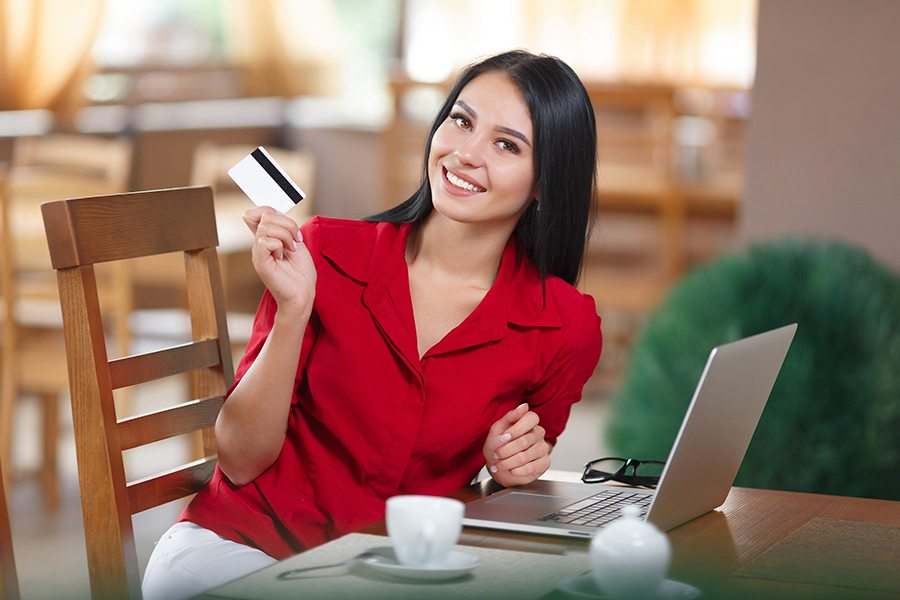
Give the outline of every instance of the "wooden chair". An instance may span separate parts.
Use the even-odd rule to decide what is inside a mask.
[[[13,158],[9,174],[10,218],[16,224],[14,248],[16,259],[14,265],[19,281],[19,299],[31,301],[50,300],[53,305],[59,305],[55,282],[50,276],[50,263],[43,231],[40,225],[39,206],[43,202],[59,198],[120,193],[128,190],[132,151],[129,140],[80,135],[55,134],[46,136],[17,138],[13,147]],[[102,302],[112,321],[121,351],[126,351],[129,339],[127,323],[132,302],[126,264],[103,270]]]
[[[0,600],[18,600],[20,596],[13,549],[11,531],[7,503],[6,491],[4,483],[4,466],[0,462]]]
[[[658,255],[662,262],[663,285],[667,286],[682,273],[684,268],[683,241],[685,214],[684,201],[676,182],[673,163],[673,140],[676,88],[670,85],[652,84],[619,84],[590,82],[587,88],[597,119],[598,185],[598,200],[602,215],[642,213],[652,216],[657,224],[649,239],[643,239],[643,246],[656,246]],[[629,239],[642,239],[631,231]]]
[[[12,477],[12,450],[14,417],[19,393],[30,393],[39,398],[42,428],[41,436],[42,458],[38,472],[43,490],[43,499],[48,510],[55,511],[59,504],[57,453],[59,422],[59,398],[68,388],[65,352],[58,307],[54,311],[49,299],[28,304],[21,302],[14,266],[15,260],[9,213],[5,172],[0,170],[0,310],[0,326],[2,333],[0,344],[0,460],[5,466],[7,479]],[[58,321],[58,326],[46,325]]]
[[[51,270],[47,246],[40,218],[40,203],[56,197],[121,192],[126,190],[131,153],[130,143],[125,140],[66,135],[42,136],[15,140],[11,169],[0,184],[0,285],[3,331],[0,364],[0,455],[7,468],[7,477],[13,477],[12,442],[17,402],[21,394],[31,394],[40,399],[43,455],[38,474],[42,483],[47,510],[56,510],[59,500],[57,458],[60,398],[69,390],[57,287]],[[132,304],[131,288],[126,264],[107,267],[101,271],[101,303],[115,337],[119,354],[126,354],[130,343],[128,319]],[[125,391],[117,395],[124,401]]]
[[[131,519],[133,514],[197,492],[210,477],[216,461],[213,425],[233,376],[216,248],[218,241],[211,188],[184,188],[55,201],[41,206],[53,267],[57,272],[65,335],[89,571],[93,597],[140,598],[140,578]],[[95,264],[179,251],[184,255],[193,341],[148,353],[108,360],[97,294]],[[126,481],[122,451],[200,430],[203,436],[203,456],[187,464],[137,481]],[[112,390],[142,383],[189,371],[198,399],[150,413],[123,419],[117,418]]]
[[[93,188],[96,181],[106,182],[114,191],[123,188],[127,188],[131,169],[131,148],[128,140],[73,134],[54,134],[45,136],[18,138],[14,145],[13,166],[40,169],[52,169],[63,184],[66,175],[83,178],[86,184]]]

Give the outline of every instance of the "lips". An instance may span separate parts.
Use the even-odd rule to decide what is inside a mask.
[[[486,188],[469,177],[464,176],[454,171],[448,169],[443,165],[441,166],[442,174],[442,178],[445,185],[449,192],[458,195],[471,195],[485,192]]]

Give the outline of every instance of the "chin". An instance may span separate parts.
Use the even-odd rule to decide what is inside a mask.
[[[436,195],[432,193],[432,200],[434,211],[443,217],[457,222],[468,223],[475,223],[483,220],[483,215],[473,209],[473,207],[461,206],[459,203],[445,197]]]

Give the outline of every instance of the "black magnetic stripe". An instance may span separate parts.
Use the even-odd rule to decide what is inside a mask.
[[[295,204],[304,199],[303,195],[294,187],[265,155],[258,147],[250,153],[255,160]]]

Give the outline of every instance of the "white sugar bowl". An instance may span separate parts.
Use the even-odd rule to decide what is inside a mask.
[[[591,541],[590,554],[593,577],[598,588],[613,600],[656,598],[658,589],[667,574],[671,558],[671,550],[668,538],[655,526],[639,518],[639,509],[635,506],[623,507],[623,516],[597,532]]]

